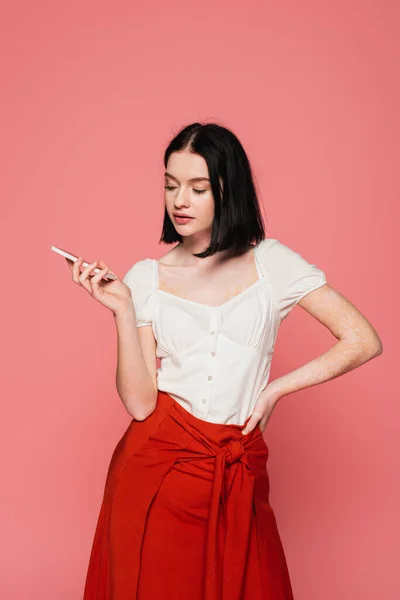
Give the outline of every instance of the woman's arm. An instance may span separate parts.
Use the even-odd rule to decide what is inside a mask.
[[[382,353],[383,349],[382,341],[373,326],[351,302],[328,284],[327,284],[306,295],[298,304],[331,331],[338,340],[333,347],[323,354],[289,373],[275,380],[274,385],[284,395],[330,380],[354,369]]]
[[[85,289],[94,299],[112,311],[117,328],[118,342],[118,359],[116,380],[118,392],[129,414],[137,420],[143,420],[154,410],[157,400],[156,363],[156,345],[151,326],[137,326],[135,307],[133,300],[131,288],[119,278],[106,282],[102,278],[110,270],[107,264],[101,260],[95,261],[86,267],[82,268],[83,258],[79,256],[76,261],[66,259],[72,274],[74,283]],[[97,266],[101,269],[97,274],[90,276]]]
[[[352,303],[327,283],[310,293],[300,300],[298,304],[331,331],[338,340],[328,351],[295,370],[280,377],[269,383],[259,396],[248,424],[242,433],[249,433],[259,422],[260,430],[264,431],[273,410],[278,401],[284,396],[308,387],[328,381],[354,369],[382,353],[383,349],[382,341],[372,325]]]
[[[144,420],[155,410],[157,399],[156,366],[156,345],[151,326],[137,327],[136,317],[133,302],[126,309],[114,315],[117,331],[118,344],[117,349],[117,360],[116,383],[117,391],[129,414],[136,420]]]

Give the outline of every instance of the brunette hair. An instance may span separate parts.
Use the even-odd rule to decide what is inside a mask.
[[[243,147],[236,135],[229,129],[214,123],[203,124],[196,122],[181,129],[169,144],[164,154],[164,166],[167,167],[168,159],[172,152],[187,151],[203,156],[207,164],[215,206],[215,210],[210,244],[203,252],[193,255],[202,258],[212,255],[221,250],[227,250],[231,256],[242,254],[252,242],[257,243],[266,237],[253,175],[249,160]],[[159,242],[170,244],[182,241],[182,236],[178,234],[165,208],[162,234]],[[219,177],[223,182],[223,191],[220,186]]]

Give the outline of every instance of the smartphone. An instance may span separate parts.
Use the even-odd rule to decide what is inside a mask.
[[[51,248],[50,249],[68,259],[74,262],[79,259],[78,258],[78,257],[55,246],[51,246]],[[102,278],[102,279],[109,280],[113,280],[118,279],[116,275],[112,273],[106,273]],[[95,267],[92,272],[91,274],[96,273],[97,273],[102,270],[101,269],[97,267]],[[87,267],[90,263],[84,261],[81,266]]]

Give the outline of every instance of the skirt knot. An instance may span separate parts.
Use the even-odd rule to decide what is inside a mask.
[[[225,459],[227,464],[232,464],[239,461],[243,457],[245,452],[244,447],[241,441],[235,440],[230,440],[225,448]]]

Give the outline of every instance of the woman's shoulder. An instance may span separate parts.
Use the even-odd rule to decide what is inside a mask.
[[[154,260],[150,258],[146,258],[137,261],[131,266],[125,274],[122,280],[130,289],[133,302],[135,307],[137,326],[148,325],[152,323],[154,307],[154,292],[156,288],[155,283],[154,264]]]
[[[278,266],[282,264],[297,263],[304,261],[304,258],[297,250],[290,246],[275,238],[265,238],[257,245],[257,254],[265,264],[269,263],[270,266]]]
[[[293,287],[297,284],[302,281],[312,285],[320,280],[325,280],[325,273],[313,262],[311,262],[311,257],[299,252],[299,251],[275,238],[267,238],[261,241],[258,247],[257,257],[262,270],[267,279],[279,288],[284,288]]]
[[[258,243],[258,247],[263,250],[268,250],[272,248],[289,248],[290,250],[289,246],[284,243],[283,243],[280,239],[267,237],[263,239]]]
[[[290,248],[275,238],[265,238],[256,245],[256,252],[257,256],[263,260],[270,256],[274,256],[274,255],[278,257],[285,252],[286,249],[290,251]]]
[[[285,318],[292,308],[309,292],[325,284],[326,280],[325,272],[307,257],[275,238],[266,238],[258,245],[258,257],[262,271],[271,286],[281,318]]]
[[[133,286],[139,286],[143,289],[151,289],[155,280],[154,273],[155,260],[151,258],[145,258],[137,261],[131,265],[125,274],[122,280],[130,287]]]

